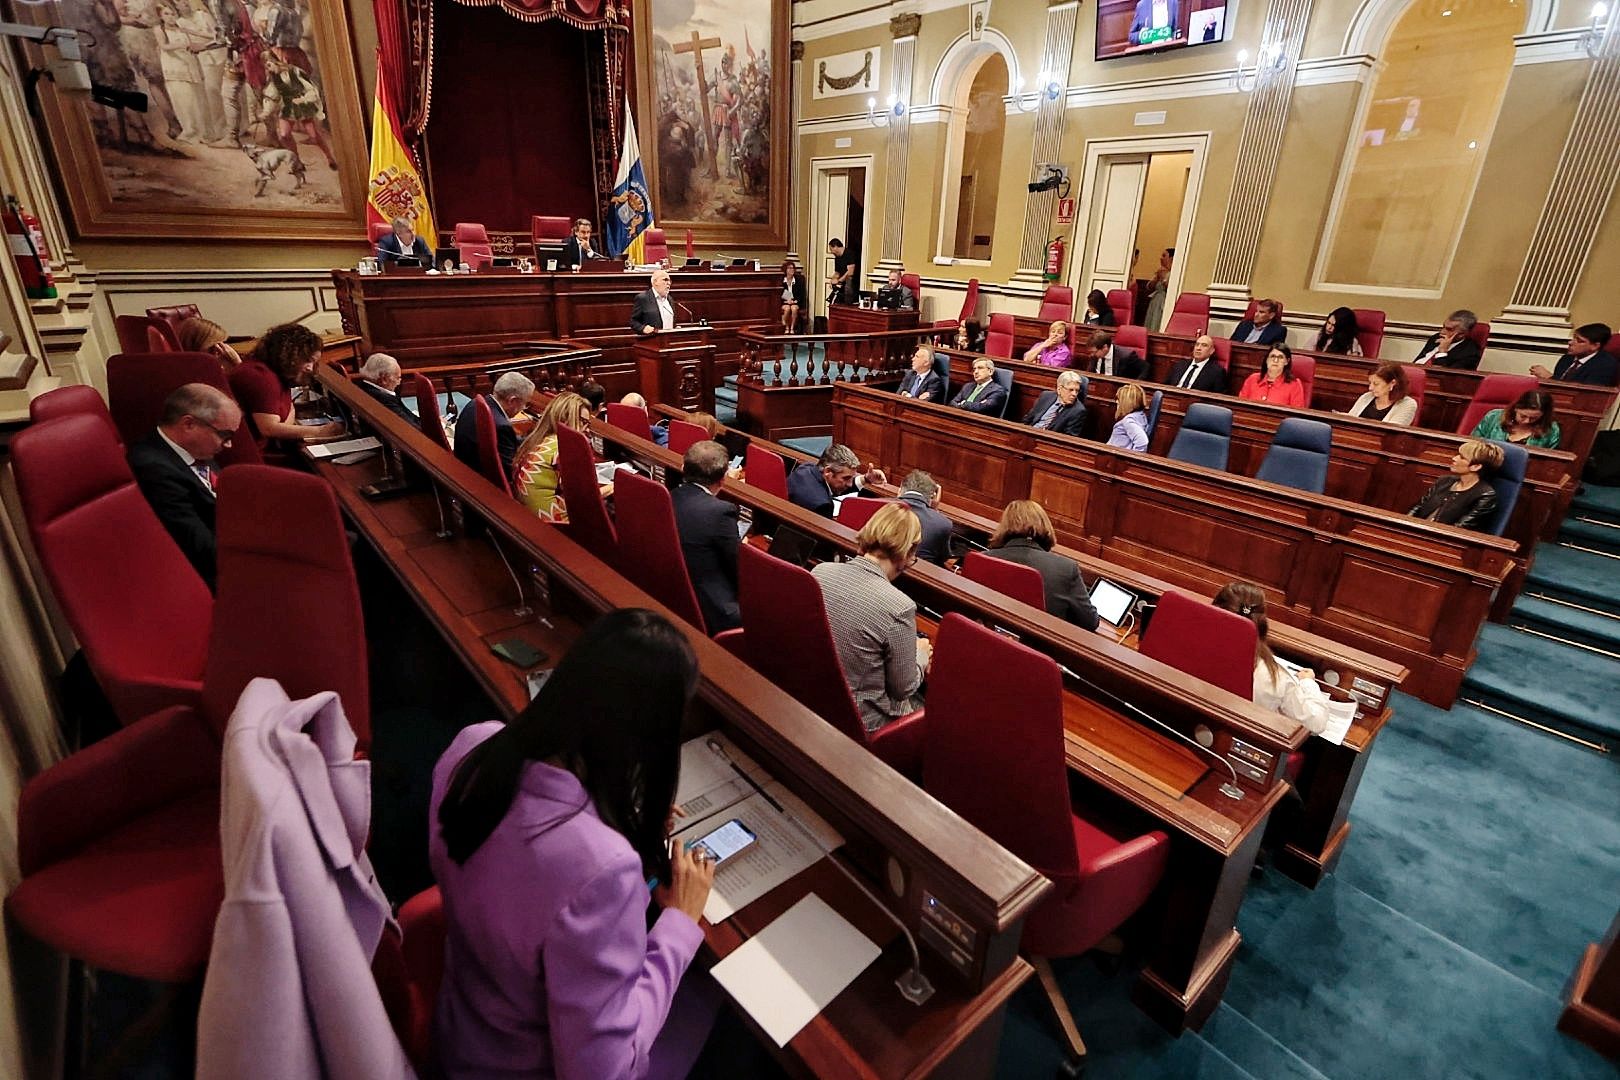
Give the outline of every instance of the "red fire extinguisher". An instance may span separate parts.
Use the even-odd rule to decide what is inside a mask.
[[[1055,282],[1061,278],[1065,246],[1063,238],[1059,237],[1050,241],[1046,247],[1046,258],[1043,279],[1048,282]]]
[[[44,246],[44,237],[37,220],[23,210],[15,196],[7,196],[4,211],[0,217],[28,297],[34,299],[54,299],[58,294],[47,261],[48,251]]]

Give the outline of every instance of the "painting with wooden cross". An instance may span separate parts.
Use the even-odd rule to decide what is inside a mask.
[[[689,227],[698,243],[767,247],[786,246],[789,74],[786,44],[788,24],[787,0],[638,0],[635,14],[640,126],[643,156],[650,159],[654,220],[665,229],[672,247]]]

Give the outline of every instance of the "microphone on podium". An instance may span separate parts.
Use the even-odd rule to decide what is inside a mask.
[[[686,316],[690,320],[696,322],[699,326],[708,327],[707,319],[698,317],[693,310],[685,304],[678,301],[672,301]]]

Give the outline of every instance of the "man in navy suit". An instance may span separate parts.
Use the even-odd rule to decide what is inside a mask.
[[[921,401],[942,402],[945,388],[940,375],[933,369],[933,352],[930,345],[923,343],[916,349],[911,362],[911,369],[898,388],[899,395]]]
[[[1214,358],[1215,345],[1213,338],[1206,334],[1197,338],[1193,347],[1191,359],[1173,365],[1166,382],[1175,387],[1221,393],[1228,392],[1227,373]]]
[[[1543,365],[1533,365],[1529,371],[1538,378],[1601,386],[1620,386],[1620,360],[1612,353],[1604,351],[1612,336],[1610,327],[1599,322],[1579,327],[1572,335],[1568,350],[1550,371]]]
[[[1169,29],[1169,35],[1161,40],[1150,35],[1149,43],[1159,40],[1167,41],[1182,35],[1179,25],[1179,0],[1138,0],[1129,31],[1129,41],[1132,45],[1141,44],[1141,37],[1144,31]]]
[[[374,400],[383,405],[400,418],[414,426],[418,418],[403,403],[397,391],[403,380],[402,368],[396,359],[387,353],[377,352],[368,357],[361,369],[358,387]]]
[[[395,217],[391,223],[392,232],[381,239],[377,245],[377,257],[381,263],[397,263],[403,258],[414,258],[420,266],[431,267],[433,253],[422,238],[415,235],[411,222],[402,217]]]
[[[973,379],[965,384],[951,403],[955,407],[962,408],[974,413],[998,417],[1002,415],[1007,396],[1007,390],[993,380],[995,369],[993,361],[987,357],[980,357],[973,362],[972,371]]]
[[[788,497],[793,503],[826,517],[833,517],[834,498],[854,490],[862,494],[866,483],[887,483],[885,474],[874,466],[862,473],[859,459],[846,445],[834,444],[827,449],[816,463],[804,462],[795,467],[787,476]]]
[[[214,486],[218,478],[213,459],[230,441],[242,422],[242,412],[234,400],[214,387],[193,383],[176,388],[165,400],[159,426],[128,448],[128,461],[136,483],[162,524],[211,590],[214,586],[216,542]]]
[[[509,420],[523,409],[534,392],[534,383],[519,372],[507,372],[497,379],[488,397],[495,422],[497,447],[506,476],[511,476],[514,458],[520,441]],[[454,452],[457,458],[476,470],[479,468],[476,432],[475,409],[471,401],[458,414],[454,429]]]
[[[580,218],[575,220],[572,232],[565,244],[561,265],[565,268],[579,267],[592,260],[604,260],[605,256],[592,247],[592,225],[588,219]]]
[[[1280,305],[1273,299],[1260,299],[1256,304],[1253,319],[1240,321],[1231,336],[1231,340],[1252,344],[1269,345],[1286,340],[1286,329],[1278,318]]]
[[[724,446],[710,439],[694,443],[683,456],[682,483],[672,494],[674,515],[687,570],[709,634],[741,626],[737,594],[737,564],[740,539],[737,505],[718,497],[717,493],[726,476],[730,456]]]
[[[1082,378],[1077,371],[1067,370],[1058,375],[1056,391],[1043,391],[1032,408],[1023,418],[1022,422],[1027,425],[1061,434],[1080,436],[1087,409],[1081,400]]]
[[[950,540],[954,527],[952,520],[937,509],[941,496],[941,488],[931,475],[921,470],[912,470],[904,479],[901,485],[900,500],[918,517],[922,527],[922,539],[916,555],[919,559],[942,566],[950,554]]]

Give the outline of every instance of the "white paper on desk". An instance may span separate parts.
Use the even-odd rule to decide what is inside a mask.
[[[726,758],[708,746],[711,739],[718,743],[738,766],[762,785],[768,778],[767,772],[718,731],[688,741],[682,745],[679,781],[674,803],[682,815],[679,819],[683,830],[728,807],[751,794],[753,790],[731,767]]]
[[[823,858],[823,848],[830,851],[844,843],[841,836],[800,801],[773,782],[763,786],[822,843],[819,848],[793,820],[770,805],[760,794],[753,793],[677,833],[675,841],[684,844],[703,836],[727,820],[735,818],[758,837],[757,842],[720,865],[702,915],[710,924],[718,924],[781,884],[789,880]]]
[[[382,442],[376,437],[369,436],[361,438],[314,444],[307,447],[309,455],[316,459],[323,459],[335,456],[380,448]]]
[[[1327,703],[1328,720],[1322,732],[1318,733],[1320,737],[1335,745],[1341,745],[1356,716],[1358,703],[1354,701],[1341,701],[1331,698]]]
[[[882,953],[879,947],[812,892],[713,967],[712,976],[779,1046],[784,1046]]]

